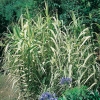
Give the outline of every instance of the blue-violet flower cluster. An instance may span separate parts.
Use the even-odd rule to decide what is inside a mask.
[[[68,78],[62,77],[60,81],[60,84],[71,84],[72,80],[72,78],[66,77]]]
[[[55,96],[55,94],[52,94],[48,92],[46,92],[42,94],[39,100],[58,100]]]

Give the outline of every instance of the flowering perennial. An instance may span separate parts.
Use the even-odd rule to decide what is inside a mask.
[[[46,92],[42,94],[39,100],[58,100],[55,96],[55,94],[52,94],[48,92]]]
[[[62,77],[60,81],[60,84],[71,84],[72,80],[72,78],[66,77],[68,78]]]

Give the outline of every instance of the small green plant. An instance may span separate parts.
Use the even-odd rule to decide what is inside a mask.
[[[62,98],[61,96],[58,100],[100,100],[100,96],[98,91],[94,90],[96,91],[91,90],[87,90],[87,87],[85,86],[81,86],[79,87],[75,87],[67,90],[62,94]]]
[[[69,89],[65,91],[62,98],[59,98],[59,100],[85,100],[87,89],[85,86],[80,86],[82,87],[76,87]]]

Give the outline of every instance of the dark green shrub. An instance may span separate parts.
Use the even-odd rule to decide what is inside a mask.
[[[60,0],[62,1],[60,7],[61,5],[62,10],[62,14],[60,15],[60,19],[66,20],[66,23],[70,22],[71,20],[70,11],[74,11],[76,16],[76,17],[85,16],[83,17],[89,16],[90,13],[94,10],[97,12],[97,10],[100,6],[100,4],[97,2],[100,2],[100,0],[91,0],[93,1],[89,0],[71,0],[73,1],[69,0]],[[99,13],[95,13],[97,14]],[[69,20],[70,18],[70,21]]]
[[[48,2],[49,10],[49,14],[54,15],[55,15],[55,12],[58,12],[59,19],[64,20],[65,24],[67,24],[71,22],[72,20],[71,15],[70,15],[73,10],[76,16],[76,18],[82,16],[86,16],[89,18],[84,18],[84,22],[85,24],[89,24],[95,21],[95,22],[97,21],[98,23],[97,19],[99,19],[98,14],[98,10],[100,6],[99,1],[100,3],[100,0],[81,0],[83,1],[79,0],[11,0],[13,1],[9,0],[3,0],[5,1],[0,1],[1,2],[0,5],[0,15],[10,22],[13,20],[14,20],[14,21],[19,19],[20,15],[26,12],[26,7],[29,11],[29,13],[31,17],[33,17],[37,14],[36,13],[42,12],[43,14],[45,5],[44,1]],[[91,20],[89,16],[93,17],[91,18]],[[94,13],[95,11],[95,15]]]
[[[0,14],[4,17],[5,17],[6,20],[10,21],[18,19],[22,13],[25,13],[26,9],[27,8],[28,8],[31,14],[34,15],[34,9],[37,8],[38,4],[37,5],[37,1],[31,0],[14,0],[10,1],[9,2],[7,1],[6,0],[4,4],[3,2],[0,6],[1,10]]]
[[[8,29],[6,27],[8,22],[9,21],[5,20],[5,18],[0,15],[0,36],[1,38],[2,36],[1,32],[2,33]]]

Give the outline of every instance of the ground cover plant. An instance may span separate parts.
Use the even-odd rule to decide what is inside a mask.
[[[42,97],[40,95],[44,96],[44,93],[48,93],[45,95],[52,95],[51,97],[56,100],[56,97],[57,97],[61,96],[63,92],[67,89],[78,86],[85,85],[90,89],[96,87],[98,87],[99,75],[99,67],[97,63],[96,64],[96,59],[94,49],[96,48],[92,40],[92,34],[89,28],[82,25],[82,20],[76,18],[74,12],[70,13],[72,14],[72,21],[69,25],[65,26],[62,21],[59,20],[57,15],[56,13],[56,17],[52,16],[49,16],[48,9],[47,5],[46,4],[45,15],[45,16],[38,14],[35,19],[33,19],[29,17],[29,13],[27,13],[27,15],[22,14],[18,23],[13,23],[12,26],[11,30],[9,30],[9,34],[5,34],[8,42],[5,48],[5,59],[4,68],[8,70],[9,74],[13,77],[14,81],[19,87],[21,95],[20,98],[23,98],[23,100],[36,100]],[[54,94],[55,92],[56,96],[55,96],[51,94]],[[67,85],[63,84],[67,82]],[[62,79],[63,81],[60,80]]]

